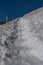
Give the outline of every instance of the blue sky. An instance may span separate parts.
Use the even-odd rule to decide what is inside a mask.
[[[43,7],[43,0],[0,0],[0,21],[5,21],[7,15],[8,16],[10,21],[10,19],[14,19],[22,16],[27,13],[29,13],[29,12],[41,7]]]

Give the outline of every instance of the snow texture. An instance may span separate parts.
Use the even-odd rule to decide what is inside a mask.
[[[7,24],[9,25],[7,27],[6,24],[0,25],[0,65],[43,65],[43,7],[41,8],[40,8],[34,11],[29,13],[29,14],[24,15],[24,16],[11,21]]]

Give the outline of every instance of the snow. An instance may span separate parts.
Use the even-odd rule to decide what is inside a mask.
[[[10,21],[12,22],[9,22],[7,27],[6,28],[6,24],[5,24],[1,26],[0,24],[0,46],[1,52],[0,50],[0,55],[2,58],[1,57],[0,60],[0,64],[3,65],[43,65],[43,7],[30,13],[23,16],[24,17],[18,18],[17,19]],[[1,58],[2,60],[2,61],[1,63]]]
[[[21,46],[25,46],[26,48],[26,46],[30,48],[32,48],[30,52],[31,55],[35,56],[41,60],[43,60],[43,45],[41,41],[36,37],[35,38],[34,33],[30,32],[29,27],[28,23],[29,25],[29,21],[26,20],[28,19],[23,19],[22,17],[22,20],[21,20],[19,25],[22,27],[19,27],[19,30],[23,30],[21,34],[22,35],[21,38],[25,40],[21,45]],[[20,33],[19,32],[19,34],[20,34]]]

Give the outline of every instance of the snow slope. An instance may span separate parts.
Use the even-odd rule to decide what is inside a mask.
[[[1,25],[0,26],[0,65],[43,65],[43,7],[41,8],[40,8],[34,11],[29,13],[29,14],[24,15],[23,17],[19,18],[16,19],[11,21],[11,22],[8,23],[8,26],[5,25],[7,24]]]

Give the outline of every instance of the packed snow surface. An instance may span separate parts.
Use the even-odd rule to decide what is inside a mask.
[[[18,18],[9,22],[7,26],[5,25],[7,24],[0,25],[0,65],[43,65],[43,7],[41,8],[40,8],[23,16],[23,17]]]

